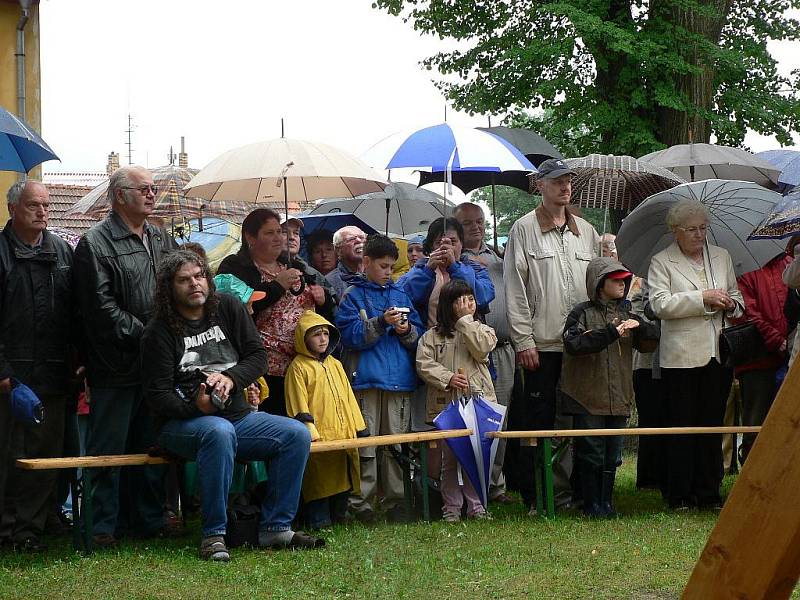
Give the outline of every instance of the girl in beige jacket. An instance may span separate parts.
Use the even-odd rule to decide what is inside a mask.
[[[424,334],[419,342],[416,361],[418,375],[428,384],[427,403],[427,417],[430,422],[454,399],[462,395],[481,395],[488,400],[497,401],[489,371],[489,354],[495,347],[497,339],[493,329],[475,319],[476,304],[472,289],[465,281],[454,279],[445,284],[442,288],[437,309],[437,326]],[[463,503],[467,504],[467,516],[477,518],[488,518],[487,513],[472,485],[466,477],[459,478],[457,460],[445,443],[443,447],[441,488],[443,503],[443,519],[449,522],[459,522]]]

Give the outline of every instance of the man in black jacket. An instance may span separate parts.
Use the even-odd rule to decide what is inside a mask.
[[[159,445],[189,460],[196,460],[199,474],[202,520],[201,558],[227,562],[230,558],[225,544],[227,496],[231,484],[234,459],[268,461],[267,492],[262,504],[259,531],[259,545],[273,547],[315,547],[324,544],[322,540],[291,528],[298,504],[305,465],[308,458],[311,438],[306,427],[300,421],[256,411],[258,399],[248,400],[248,387],[266,370],[267,354],[255,325],[241,302],[231,295],[215,293],[213,281],[202,258],[191,252],[177,251],[166,257],[159,270],[155,317],[148,325],[142,339],[145,394],[159,424]]]
[[[125,166],[111,174],[107,195],[113,209],[107,217],[83,236],[75,251],[75,279],[80,308],[85,324],[88,350],[87,375],[90,387],[90,415],[87,439],[87,455],[106,455],[145,451],[153,442],[152,423],[141,396],[140,338],[152,312],[157,267],[165,252],[178,247],[169,235],[147,222],[147,218],[153,211],[157,189],[149,172],[142,167]],[[121,485],[119,469],[108,470],[96,478],[94,534],[95,543],[100,546],[114,545],[121,498],[129,507],[120,520],[120,529],[126,526],[141,536],[155,535],[163,529],[163,466],[129,468],[125,474],[131,486]]]
[[[20,451],[28,458],[61,457],[63,446],[67,389],[71,369],[68,361],[73,338],[72,250],[65,241],[47,231],[49,193],[42,183],[30,181],[13,184],[7,194],[10,219],[0,235],[0,515],[6,497],[5,519],[11,526],[11,540],[19,550],[33,551],[45,549],[38,538],[42,533],[57,475],[57,471],[22,471],[14,469],[12,453]],[[41,424],[28,426],[13,421],[8,397],[16,380],[32,388],[43,403],[45,417]]]

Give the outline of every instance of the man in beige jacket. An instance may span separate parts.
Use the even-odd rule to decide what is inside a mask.
[[[600,237],[590,223],[566,210],[571,198],[571,178],[574,173],[562,160],[550,159],[540,164],[535,185],[542,198],[540,206],[517,221],[511,229],[505,255],[504,272],[508,319],[517,361],[524,369],[525,392],[524,399],[515,403],[512,398],[511,413],[515,429],[554,429],[556,422],[556,391],[561,372],[563,346],[562,333],[566,317],[575,305],[588,300],[586,293],[586,271],[589,261],[599,254]],[[533,480],[533,458],[532,447],[520,450],[519,481],[523,500],[532,508],[535,502]],[[567,491],[569,473],[562,472],[563,477],[557,477],[556,487]]]

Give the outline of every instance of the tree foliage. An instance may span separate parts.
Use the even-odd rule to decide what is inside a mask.
[[[544,135],[560,132],[575,150],[564,155],[580,155],[592,152],[639,155],[677,143],[707,141],[713,132],[721,144],[740,145],[748,128],[790,145],[792,132],[800,130],[800,69],[787,77],[778,75],[776,62],[767,49],[768,40],[800,40],[800,24],[784,14],[791,8],[800,8],[800,0],[490,0],[375,0],[374,6],[409,21],[418,31],[455,42],[455,50],[441,52],[422,61],[425,67],[438,70],[444,77],[437,83],[456,108],[473,113],[531,115],[547,108],[549,129]]]

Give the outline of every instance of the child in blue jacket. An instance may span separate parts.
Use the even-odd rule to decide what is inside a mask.
[[[410,427],[411,403],[417,383],[414,361],[417,339],[425,331],[408,295],[391,280],[392,270],[399,255],[397,247],[389,237],[376,234],[368,238],[363,251],[364,277],[354,280],[343,296],[336,318],[336,326],[340,332],[344,351],[343,361],[354,392],[371,435],[406,433]],[[354,516],[363,521],[375,520],[374,502],[379,482],[384,494],[383,504],[390,519],[404,520],[402,470],[386,448],[381,448],[381,465],[378,469],[377,448],[360,448],[361,493],[350,498],[350,509]]]

